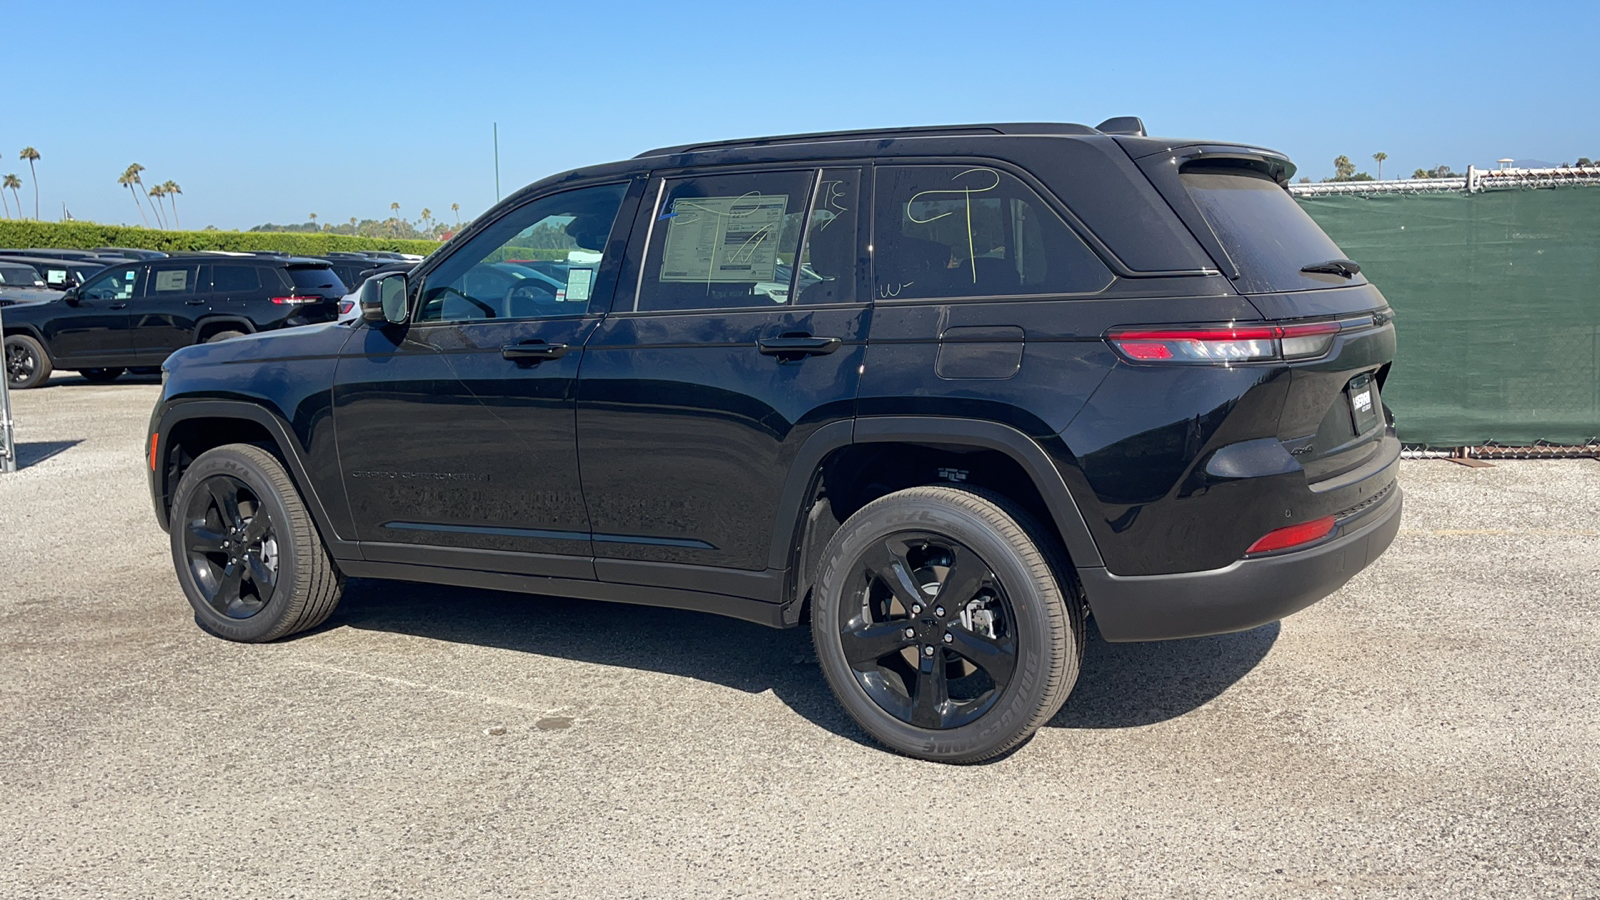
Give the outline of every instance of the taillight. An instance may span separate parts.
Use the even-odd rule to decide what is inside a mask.
[[[280,297],[271,297],[271,303],[282,305],[303,305],[316,302],[322,298],[319,297],[284,296]]]
[[[1274,530],[1253,543],[1246,552],[1247,555],[1285,549],[1318,541],[1332,533],[1337,523],[1333,516],[1326,516],[1315,520]]]
[[[341,316],[351,312],[355,305],[355,301],[346,299],[341,301],[339,305],[339,313]]]
[[[1228,363],[1311,358],[1326,354],[1341,327],[1336,321],[1283,326],[1203,327],[1175,329],[1114,329],[1107,333],[1107,341],[1122,355],[1135,362]]]

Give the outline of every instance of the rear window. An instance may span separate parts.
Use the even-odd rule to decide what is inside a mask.
[[[44,283],[40,278],[37,271],[30,267],[20,266],[0,266],[0,284],[12,286],[37,287],[43,287]]]
[[[347,291],[346,287],[331,267],[325,266],[316,267],[310,266],[290,267],[287,271],[297,291],[324,293],[331,290],[343,296]]]
[[[1275,180],[1265,174],[1241,167],[1185,167],[1180,178],[1221,244],[1241,273],[1238,284],[1241,291],[1258,293],[1340,287],[1364,282],[1360,275],[1350,280],[1334,275],[1315,275],[1300,272],[1302,266],[1344,258],[1345,254]]]

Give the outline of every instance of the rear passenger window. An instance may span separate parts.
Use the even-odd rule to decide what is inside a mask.
[[[218,292],[235,292],[252,291],[261,287],[257,267],[236,265],[213,264],[213,291]]]
[[[635,311],[688,310],[727,308],[769,308],[789,302],[805,211],[816,178],[813,170],[690,177],[666,180],[654,217]]]
[[[858,260],[857,227],[859,208],[859,171],[852,169],[824,170],[817,188],[807,224],[794,286],[795,302],[803,304],[849,303],[856,300]]]
[[[197,265],[165,265],[152,267],[147,284],[146,296],[155,298],[196,293],[196,281]]]
[[[1102,262],[1032,189],[1009,174],[984,166],[908,166],[877,169],[874,271],[876,297],[881,300],[985,296],[1091,293],[1109,286],[1113,276]]]

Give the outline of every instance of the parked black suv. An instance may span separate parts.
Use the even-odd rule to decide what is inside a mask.
[[[1149,139],[1136,124],[1024,124],[809,135],[673,147],[543,180],[499,204],[412,271],[369,281],[361,295],[364,321],[188,348],[172,355],[148,439],[153,502],[199,625],[233,641],[268,641],[320,624],[338,603],[342,576],[393,578],[705,610],[781,627],[809,620],[822,670],[846,711],[871,735],[901,753],[956,763],[991,758],[1024,740],[1061,707],[1077,678],[1090,611],[1107,641],[1145,641],[1248,629],[1297,611],[1338,588],[1387,548],[1400,522],[1399,445],[1379,395],[1396,348],[1389,306],[1283,189],[1295,169],[1282,154],[1246,145]],[[503,260],[597,257],[599,268],[570,267],[558,292]]]
[[[346,289],[325,261],[293,258],[188,256],[142,260],[106,268],[57,300],[8,307],[3,320],[7,375],[12,388],[31,388],[43,383],[54,369],[72,369],[95,381],[111,381],[130,368],[157,367],[176,349],[196,343],[214,342],[248,333],[333,320]]]

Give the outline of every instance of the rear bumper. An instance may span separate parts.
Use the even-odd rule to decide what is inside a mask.
[[[1385,551],[1399,528],[1403,502],[1400,487],[1396,484],[1388,497],[1354,521],[1341,524],[1340,534],[1331,541],[1303,550],[1239,561],[1217,570],[1148,576],[1117,576],[1102,568],[1080,570],[1079,574],[1101,634],[1108,642],[1153,641],[1242,631],[1283,618],[1331,594]]]

